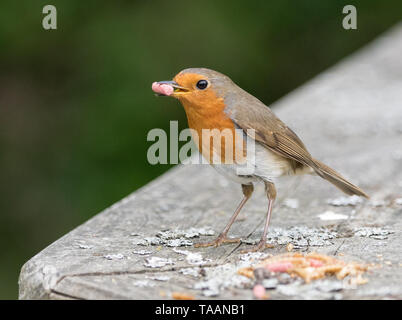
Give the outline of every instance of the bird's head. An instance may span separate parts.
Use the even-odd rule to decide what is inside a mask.
[[[178,99],[183,103],[195,106],[202,106],[211,101],[218,98],[224,99],[227,93],[236,86],[228,77],[216,71],[204,68],[190,68],[181,71],[174,77],[172,81],[165,81],[153,82],[152,87],[153,91],[159,95],[170,96]]]

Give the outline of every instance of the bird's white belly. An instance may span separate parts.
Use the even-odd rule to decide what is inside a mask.
[[[258,143],[255,143],[255,152],[248,152],[251,154],[247,154],[247,165],[229,164],[211,164],[220,174],[235,182],[243,184],[247,184],[261,180],[269,181],[273,182],[278,177],[289,174],[289,164],[288,160],[276,154]]]

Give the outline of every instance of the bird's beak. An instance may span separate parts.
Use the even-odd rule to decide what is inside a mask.
[[[173,88],[173,92],[168,95],[174,97],[179,97],[179,96],[187,93],[190,91],[189,89],[179,85],[179,84],[174,81],[158,81],[157,84],[160,85],[167,85],[172,87]],[[157,94],[163,96],[167,94],[159,93],[157,91]]]

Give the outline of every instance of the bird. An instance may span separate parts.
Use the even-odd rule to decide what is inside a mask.
[[[265,191],[268,201],[268,206],[262,235],[260,241],[248,251],[261,251],[267,247],[266,240],[273,207],[277,194],[275,184],[280,177],[304,174],[314,174],[328,181],[348,195],[354,195],[370,198],[364,191],[344,178],[336,171],[313,157],[297,134],[278,118],[268,106],[233,82],[229,77],[219,72],[205,68],[188,68],[181,71],[171,80],[152,82],[152,89],[157,95],[168,96],[178,99],[184,108],[187,118],[189,127],[193,133],[192,137],[200,152],[217,171],[229,179],[240,184],[243,192],[243,197],[226,226],[215,240],[209,242],[195,244],[196,247],[220,246],[220,244],[238,242],[240,239],[228,238],[228,232],[240,212],[253,193],[255,183],[263,182],[265,186]],[[223,147],[225,140],[220,147],[209,146],[202,135],[202,130],[228,130],[235,134],[240,131],[242,142],[229,142]],[[252,158],[245,154],[248,148],[247,138],[254,143],[254,151],[252,155],[253,169],[251,174],[244,174],[238,169]],[[239,152],[234,151],[234,155],[240,154],[243,158],[243,162],[235,160],[235,156],[228,160],[225,155],[226,147],[233,144],[233,148],[240,145],[246,149]],[[220,164],[213,162],[214,157],[221,160]]]

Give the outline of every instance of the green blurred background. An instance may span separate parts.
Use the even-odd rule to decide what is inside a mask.
[[[180,70],[189,67],[208,67],[225,73],[242,87],[267,103],[271,103],[354,51],[399,21],[402,15],[402,1],[235,1],[88,1],[40,1],[32,0],[18,1],[2,0],[0,6],[0,284],[0,298],[17,299],[19,270],[24,262],[61,236],[102,210],[164,172],[170,167],[166,165],[151,166],[147,163],[146,152],[151,143],[146,141],[147,131],[156,127],[168,129],[170,120],[179,120],[180,129],[186,127],[185,115],[178,103],[172,99],[156,98],[149,88],[153,81],[170,79]],[[58,30],[45,31],[42,27],[42,9],[45,4],[55,4],[58,15]],[[342,29],[342,9],[347,3],[357,6],[358,30]]]

